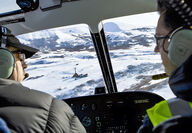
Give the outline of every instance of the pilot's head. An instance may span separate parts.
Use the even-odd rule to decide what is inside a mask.
[[[1,32],[0,55],[0,78],[3,78],[15,80],[19,82],[23,81],[28,75],[29,74],[25,73],[24,69],[27,68],[25,61],[26,58],[29,58],[38,51],[37,49],[21,44],[19,40],[13,35],[11,33],[7,28],[1,27]]]
[[[158,11],[160,15],[157,26],[156,31],[156,35],[155,35],[157,46],[156,46],[154,51],[156,52],[160,52],[163,63],[163,64],[168,75],[169,75],[178,67],[191,55],[192,55],[192,29],[191,31],[192,25],[191,21],[192,19],[192,1],[190,0],[157,0],[158,4]]]

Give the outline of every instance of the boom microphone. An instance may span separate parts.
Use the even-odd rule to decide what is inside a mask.
[[[161,73],[163,74],[157,74],[152,76],[152,79],[155,80],[163,79],[168,77],[169,76],[165,73]]]
[[[30,74],[26,73],[25,73],[24,77],[25,75],[24,80],[30,76],[28,75]]]

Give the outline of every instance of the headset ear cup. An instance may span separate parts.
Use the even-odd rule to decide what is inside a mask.
[[[10,51],[6,50],[7,49],[0,48],[0,78],[6,78],[6,79],[10,78],[11,74],[12,75],[15,65],[15,59],[13,55]]]
[[[173,64],[177,67],[179,67],[192,53],[192,30],[185,29],[181,29],[183,30],[180,30],[174,33],[169,40],[168,55],[168,57]]]

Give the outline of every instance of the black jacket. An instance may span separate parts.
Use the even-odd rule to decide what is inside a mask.
[[[169,85],[171,89],[173,92],[177,97],[189,102],[192,102],[192,54],[184,63],[173,72],[169,78]],[[146,115],[143,122],[143,125],[139,128],[138,133],[152,133],[153,126],[148,116],[149,115]]]
[[[144,118],[143,123],[143,125],[139,128],[138,133],[152,133],[153,126],[147,114]]]

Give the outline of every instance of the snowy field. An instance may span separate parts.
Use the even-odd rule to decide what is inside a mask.
[[[39,52],[33,59],[28,59],[27,62],[29,66],[26,71],[29,73],[30,77],[23,82],[24,85],[34,89],[44,91],[50,94],[59,98],[65,98],[79,96],[89,95],[93,95],[95,87],[104,85],[101,71],[96,54],[95,52],[82,51],[80,52],[69,52],[60,50],[62,51],[52,51],[48,53],[43,53]],[[152,80],[151,77],[154,74],[163,73],[163,68],[161,64],[161,60],[159,54],[155,54],[153,51],[153,47],[144,47],[136,46],[132,48],[125,50],[114,50],[110,52],[112,59],[112,63],[115,75],[118,91],[137,90],[144,90],[154,92],[162,96],[167,99],[167,98],[174,97],[167,85],[167,80]],[[75,67],[78,74],[88,74],[88,76],[83,78],[73,78],[75,71]]]

